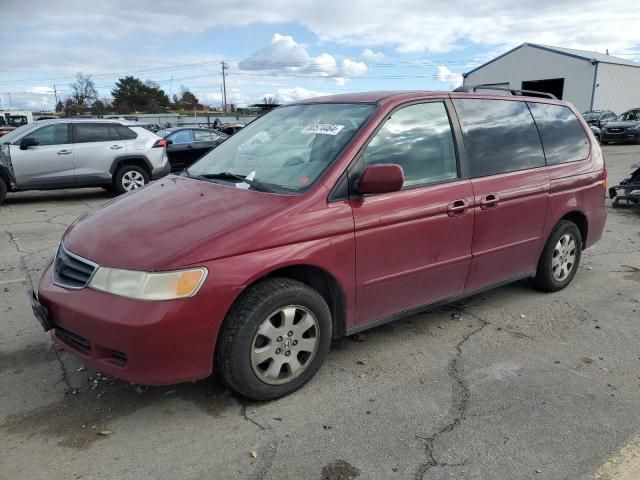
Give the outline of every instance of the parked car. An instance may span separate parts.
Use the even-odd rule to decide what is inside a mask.
[[[222,143],[228,136],[224,133],[202,128],[179,127],[164,130],[160,130],[156,133],[168,141],[167,150],[168,159],[171,165],[171,171],[176,172],[188,167],[205,154]]]
[[[613,121],[617,119],[617,115],[613,112],[608,110],[605,111],[601,110],[592,110],[592,111],[583,112],[582,116],[587,123],[587,124],[595,126],[600,128],[609,121]]]
[[[141,187],[151,180],[168,174],[170,169],[165,150],[167,141],[132,122],[124,122],[93,119],[88,120],[62,119],[40,121],[20,127],[0,139],[0,204],[5,198],[7,191],[18,191],[100,186],[114,189],[121,194]]]
[[[600,143],[600,138],[601,132],[600,128],[594,125],[589,125],[592,132],[597,141]]]
[[[617,120],[608,122],[605,126],[601,128],[601,144],[607,144],[610,142],[628,142],[640,144],[640,108],[635,108],[623,113]]]
[[[530,278],[537,289],[550,292],[566,288],[577,272],[582,250],[600,240],[605,220],[606,171],[600,148],[579,113],[568,103],[533,97],[451,92],[378,92],[325,97],[280,107],[255,120],[183,172],[98,208],[73,223],[64,234],[52,263],[47,267],[32,298],[34,313],[56,343],[98,370],[138,384],[169,384],[205,378],[215,370],[230,388],[256,401],[276,398],[296,390],[312,378],[325,359],[332,339],[366,330],[516,280]],[[262,153],[255,151],[254,137],[265,135],[272,139]],[[248,144],[253,154],[240,154]]]

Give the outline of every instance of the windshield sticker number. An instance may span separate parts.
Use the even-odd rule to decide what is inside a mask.
[[[336,135],[344,128],[344,125],[325,124],[316,123],[310,124],[303,129],[300,133],[307,134],[311,134]]]

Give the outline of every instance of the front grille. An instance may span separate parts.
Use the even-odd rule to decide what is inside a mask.
[[[609,128],[605,130],[609,133],[621,133],[625,130],[622,128]]]
[[[56,325],[55,329],[55,333],[58,338],[67,344],[80,350],[86,353],[91,352],[91,345],[89,341],[83,337],[60,327]]]
[[[61,243],[54,259],[53,274],[54,283],[65,288],[76,289],[84,288],[96,269],[97,265],[66,250]]]

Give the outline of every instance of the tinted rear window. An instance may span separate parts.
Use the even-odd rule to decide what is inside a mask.
[[[117,132],[121,139],[123,139],[128,140],[137,138],[137,134],[132,130],[125,126],[121,125],[115,125],[115,128]]]
[[[544,104],[530,102],[528,105],[538,127],[543,144],[547,164],[551,165],[575,161],[586,158],[589,153],[589,145],[588,138],[577,118],[569,108],[559,105]]]
[[[545,162],[543,150],[535,124],[525,102],[516,101],[481,99],[453,99],[454,104],[461,124],[466,152],[469,165],[469,172],[472,178],[544,166]]]
[[[120,136],[116,129],[116,125],[104,123],[106,124],[74,124],[75,133],[74,134],[74,143],[102,142],[120,140]]]

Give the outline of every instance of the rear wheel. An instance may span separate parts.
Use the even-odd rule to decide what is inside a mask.
[[[118,170],[114,178],[114,187],[119,194],[126,193],[142,187],[149,182],[149,176],[145,170],[135,165],[125,165]]]
[[[273,278],[262,282],[249,288],[236,303],[226,318],[217,342],[215,365],[223,380],[230,388],[253,400],[268,400],[281,397],[300,388],[312,378],[321,366],[328,351],[332,336],[332,322],[329,308],[320,294],[305,284],[291,279]]]
[[[0,204],[2,204],[5,200],[8,188],[7,185],[2,177],[0,177]]]
[[[561,220],[553,229],[546,243],[539,261],[536,275],[533,280],[534,286],[540,290],[550,292],[561,290],[569,284],[575,275],[581,258],[582,242],[581,232],[573,222],[566,220]]]

